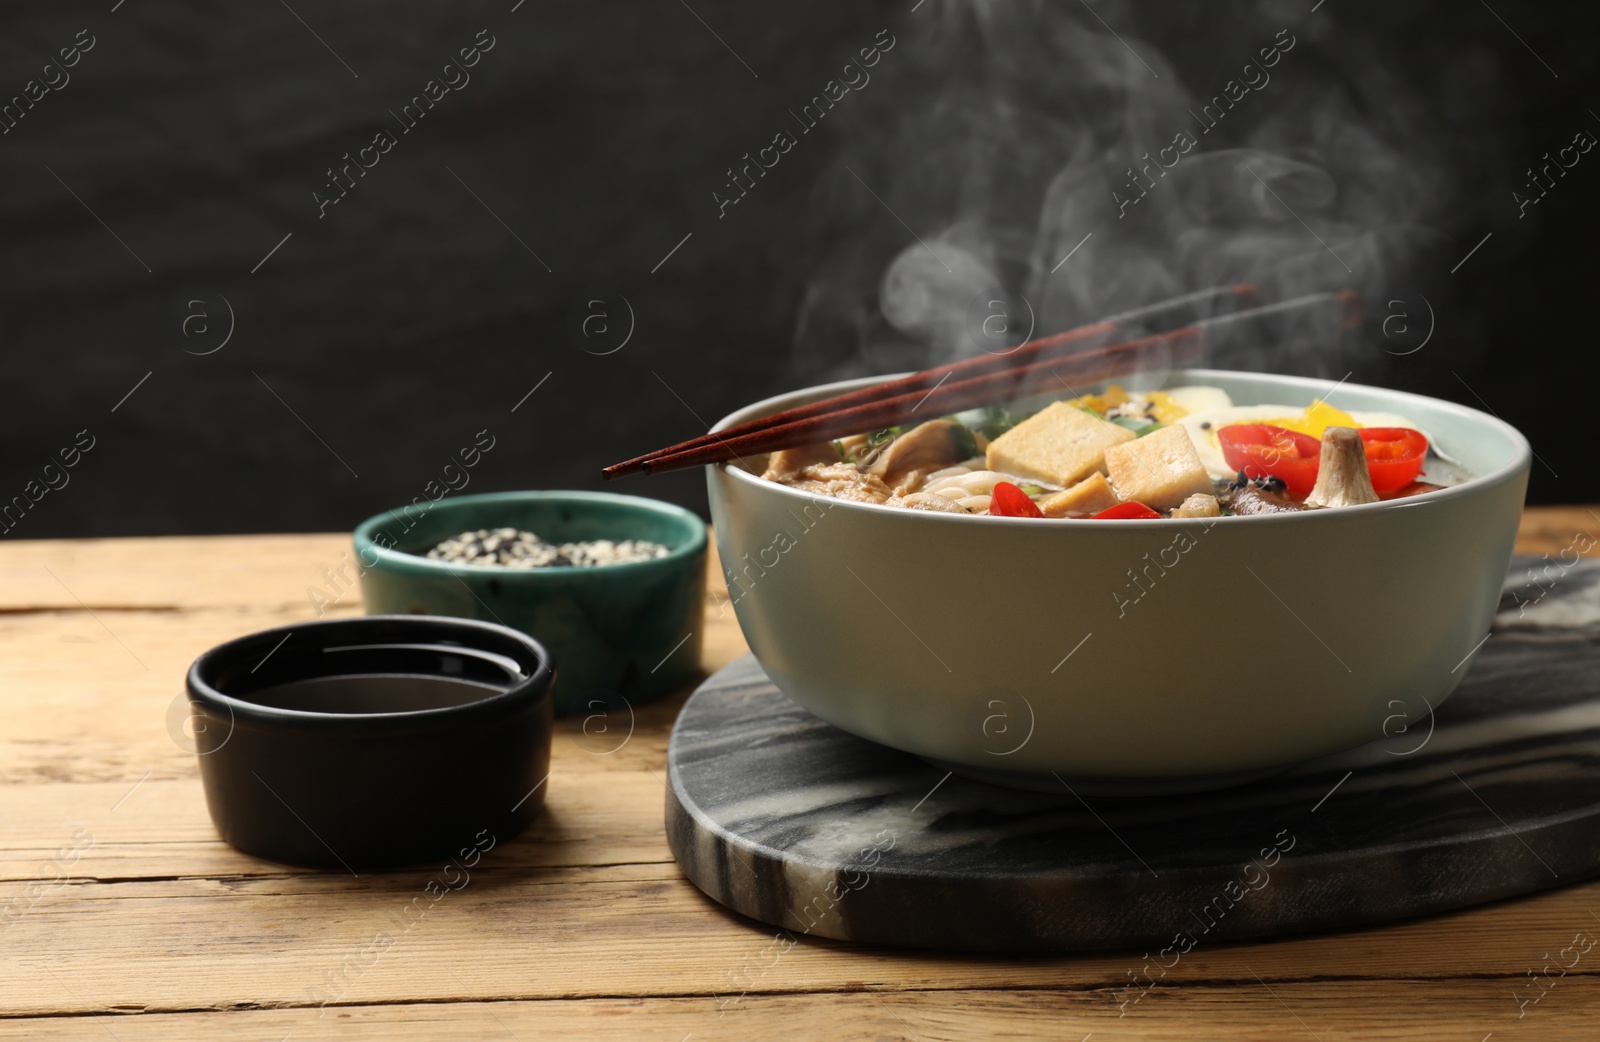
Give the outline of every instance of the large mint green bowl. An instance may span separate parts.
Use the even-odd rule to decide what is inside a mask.
[[[1385,721],[1420,721],[1456,688],[1490,629],[1520,518],[1530,460],[1526,439],[1499,419],[1448,402],[1343,383],[1330,400],[1342,409],[1397,412],[1417,423],[1476,477],[1444,492],[1357,507],[1270,516],[1119,521],[1000,518],[927,512],[813,497],[732,466],[708,467],[711,515],[734,607],[749,646],[777,687],[813,714],[852,733],[979,778],[1061,792],[1061,780],[1098,792],[1180,791],[1226,784],[1385,737]],[[1308,404],[1334,387],[1327,381],[1195,369],[1168,374],[1166,383],[1222,386],[1238,404]],[[720,421],[724,427],[867,384],[870,380],[812,388],[756,403]]]
[[[585,712],[595,703],[638,705],[680,689],[699,674],[708,539],[703,521],[688,511],[660,501],[606,493],[525,491],[462,496],[380,514],[363,522],[354,532],[364,606],[369,614],[422,614],[456,616],[501,623],[530,634],[551,650],[558,671],[555,704],[558,715]],[[521,569],[450,564],[420,556],[441,540],[462,532],[503,527],[522,528],[554,543],[595,539],[645,539],[668,546],[672,552],[657,559],[589,568],[564,567]]]

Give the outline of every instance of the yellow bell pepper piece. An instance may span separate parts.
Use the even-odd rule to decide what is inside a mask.
[[[1129,401],[1130,397],[1124,388],[1115,384],[1110,384],[1103,393],[1085,395],[1069,400],[1066,404],[1076,407],[1090,409],[1104,416],[1110,409]]]
[[[1171,425],[1190,411],[1182,407],[1166,393],[1161,391],[1152,391],[1144,395],[1149,406],[1147,413],[1154,416],[1155,420],[1162,425]]]
[[[1322,399],[1318,399],[1299,417],[1261,421],[1320,439],[1328,427],[1336,426],[1340,427],[1359,428],[1359,424],[1346,412],[1330,405]]]

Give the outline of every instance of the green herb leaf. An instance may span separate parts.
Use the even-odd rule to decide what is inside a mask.
[[[1154,423],[1143,417],[1133,416],[1119,416],[1110,421],[1125,428],[1133,431],[1137,437],[1141,437],[1160,429],[1162,425],[1158,423]]]
[[[1026,419],[1033,415],[1034,411],[1024,412],[1010,412],[1003,406],[992,405],[984,407],[985,421],[974,428],[991,440],[999,437]]]
[[[979,455],[975,436],[972,430],[962,424],[958,424],[950,430],[950,438],[963,459],[969,459]]]

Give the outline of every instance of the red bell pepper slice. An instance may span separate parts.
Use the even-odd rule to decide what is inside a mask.
[[[990,515],[997,516],[1024,517],[1041,518],[1045,516],[1039,506],[1016,484],[1001,481],[997,483],[993,488],[989,510]]]
[[[1296,499],[1304,499],[1314,488],[1319,468],[1321,447],[1319,439],[1274,425],[1262,424],[1239,424],[1221,428],[1216,434],[1224,457],[1230,467],[1254,480],[1274,475],[1284,482],[1287,492]]]
[[[1358,431],[1365,451],[1369,475],[1375,492],[1381,495],[1398,491],[1415,481],[1422,468],[1428,449],[1428,440],[1421,432],[1407,428],[1363,428]]]
[[[1125,502],[1093,515],[1091,519],[1105,519],[1109,520],[1128,519],[1155,519],[1163,517],[1159,512],[1140,502],[1134,501]]]

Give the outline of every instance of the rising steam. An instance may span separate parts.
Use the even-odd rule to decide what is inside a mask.
[[[1449,223],[1454,161],[1437,118],[1387,66],[1375,45],[1304,2],[1196,6],[1174,15],[1175,5],[1020,3],[1003,0],[925,0],[907,37],[901,78],[886,83],[840,160],[881,195],[892,216],[848,176],[826,176],[818,191],[823,209],[845,216],[825,266],[802,302],[797,338],[803,375],[821,378],[918,367],[977,353],[969,312],[973,301],[996,289],[1025,297],[1039,333],[1056,331],[1186,292],[1238,281],[1254,283],[1269,302],[1321,290],[1359,288],[1375,301],[1410,277],[1417,257],[1438,246]],[[1295,329],[1252,357],[1221,360],[1246,367],[1342,376],[1354,346],[1329,329]],[[1478,63],[1478,84],[1488,87],[1480,52],[1464,51],[1449,60]]]

